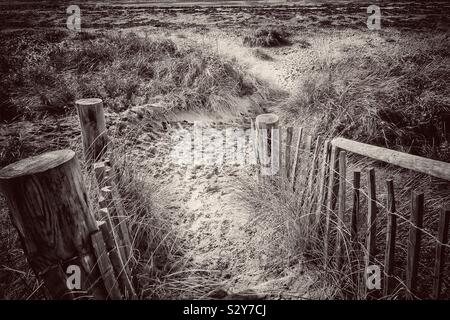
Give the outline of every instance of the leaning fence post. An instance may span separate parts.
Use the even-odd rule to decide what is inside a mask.
[[[24,250],[31,267],[39,279],[43,280],[49,295],[54,299],[71,298],[80,294],[91,296],[96,299],[105,299],[107,294],[101,278],[91,240],[91,234],[98,231],[97,224],[89,209],[88,199],[82,177],[81,170],[74,152],[70,150],[60,150],[42,154],[13,163],[0,170],[0,188],[7,200],[10,208],[10,216],[20,236]],[[80,288],[67,286],[68,267],[75,272],[79,271]]]
[[[326,215],[326,221],[324,235],[324,263],[326,269],[329,257],[330,235],[331,232],[330,227],[335,217],[333,217],[339,191],[339,155],[340,149],[332,144],[330,164],[329,173],[329,181],[327,198],[328,204]]]
[[[361,171],[356,169],[353,173],[352,194],[353,195],[352,204],[352,210],[350,226],[350,239],[352,251],[352,260],[350,265],[352,272],[352,280],[355,286],[358,284],[358,278],[359,272],[357,271],[359,267],[359,252],[360,252],[358,244],[358,222],[360,218],[360,191]]]
[[[296,149],[292,165],[291,175],[290,179],[291,183],[291,188],[294,192],[295,190],[295,186],[298,168],[300,159],[299,158],[300,149],[303,137],[303,128],[299,128],[298,131],[298,136],[295,151]]]
[[[367,232],[367,239],[366,244],[367,248],[366,261],[366,268],[372,265],[376,265],[377,243],[376,245],[377,229],[376,221],[377,219],[377,209],[376,190],[375,169],[371,167],[368,172],[368,199]],[[371,292],[369,293],[366,285],[366,293],[368,297],[375,296],[376,294]],[[364,274],[367,276],[367,273]]]
[[[326,197],[326,189],[328,178],[328,170],[330,158],[330,141],[326,140],[324,144],[322,160],[322,165],[318,183],[319,187],[319,192],[317,202],[316,214],[317,230],[317,239],[321,239],[324,231],[324,223],[323,218],[324,218],[322,213],[326,203],[327,198]]]
[[[438,241],[436,245],[435,262],[433,282],[433,299],[439,299],[440,295],[444,265],[445,263],[445,246],[448,241],[448,233],[450,217],[450,210],[442,210],[440,215],[439,224],[438,237]]]
[[[351,239],[353,247],[357,242],[358,238],[358,232],[357,228],[359,216],[360,214],[360,187],[361,171],[357,170],[356,169],[353,173],[353,202],[352,206],[351,227]]]
[[[342,268],[345,239],[344,235],[345,231],[345,224],[346,200],[346,187],[347,157],[345,151],[340,151],[339,156],[339,170],[340,174],[339,179],[339,189],[338,200],[339,198],[338,207],[337,230],[337,238],[336,236],[337,244],[337,250],[336,248],[337,256],[337,269],[339,270]]]
[[[311,163],[311,168],[309,174],[309,178],[307,187],[306,192],[302,193],[303,198],[302,200],[304,204],[306,204],[308,214],[313,213],[315,200],[317,191],[316,184],[317,183],[318,163],[320,155],[320,151],[322,144],[322,137],[319,135],[316,139],[316,143]]]
[[[418,266],[420,250],[421,240],[422,227],[424,208],[424,194],[420,193],[412,192],[411,211],[411,217],[410,221],[411,225],[409,231],[408,249],[407,260],[406,279],[406,283],[408,291],[406,296],[410,299],[414,298],[417,288],[417,284]]]
[[[291,154],[292,143],[293,133],[293,127],[290,127],[286,128],[286,134],[285,155],[284,160],[285,158],[285,177],[288,182],[291,174],[292,163]]]
[[[102,100],[97,98],[90,98],[88,99],[80,99],[75,102],[79,118],[82,134],[83,146],[86,159],[90,162],[99,161],[106,151],[108,140]]]
[[[383,293],[385,297],[391,292],[393,280],[394,268],[396,232],[397,227],[396,216],[395,198],[393,180],[391,179],[386,180],[387,188],[387,207],[388,211],[386,231],[386,240],[385,263],[385,276],[384,280]]]

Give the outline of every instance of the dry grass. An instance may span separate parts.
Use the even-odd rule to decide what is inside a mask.
[[[116,135],[112,132],[112,145],[114,149],[111,160],[114,164],[113,171],[117,179],[120,199],[127,215],[126,219],[132,240],[133,255],[136,265],[132,272],[136,288],[140,299],[190,299],[205,297],[219,287],[219,281],[203,270],[197,270],[191,265],[189,256],[185,247],[183,236],[177,233],[173,226],[173,212],[168,208],[172,205],[166,201],[165,190],[157,187],[139,166],[135,159],[129,156],[130,143],[145,125],[141,124],[123,135]],[[27,262],[19,241],[17,233],[9,217],[5,199],[1,198],[2,208],[0,212],[0,276],[1,282],[0,287],[1,299],[45,299],[43,284],[37,280]],[[72,141],[66,141],[66,147],[75,151],[78,156],[94,216],[99,220],[97,213],[99,209],[98,202],[99,192],[94,172],[84,162],[83,152],[79,138]]]
[[[250,31],[250,35],[245,35],[243,40],[243,44],[250,47],[275,47],[289,44],[288,38],[289,34],[283,30],[276,28],[261,27],[254,31]]]
[[[2,34],[2,40],[5,44],[0,51],[2,63],[0,67],[7,75],[0,80],[3,88],[0,101],[4,106],[1,110],[0,118],[7,120],[19,117],[32,118],[49,114],[66,114],[74,111],[74,100],[83,97],[94,96],[102,98],[106,107],[113,111],[123,111],[131,106],[157,103],[172,111],[183,110],[223,111],[238,109],[239,99],[253,95],[258,95],[264,98],[271,96],[274,92],[255,78],[249,77],[237,63],[194,49],[180,49],[169,39],[155,37],[147,39],[141,38],[131,32],[123,35],[112,32],[73,35],[62,31],[55,30],[42,32],[28,32],[21,34],[14,32]]]
[[[339,271],[336,267],[337,251],[336,241],[338,232],[337,224],[338,218],[337,205],[335,210],[330,210],[327,205],[317,212],[319,184],[318,175],[313,175],[313,183],[309,184],[311,177],[311,153],[304,151],[300,154],[300,162],[295,191],[287,188],[289,182],[269,179],[270,182],[243,181],[241,197],[254,214],[256,221],[268,225],[265,244],[261,249],[269,256],[271,270],[285,270],[300,263],[306,264],[312,270],[319,273],[325,285],[314,288],[319,292],[316,297],[320,299],[366,299],[364,275],[365,269],[364,257],[366,252],[368,198],[368,187],[367,177],[369,168],[376,168],[377,204],[378,209],[377,224],[377,246],[376,263],[380,266],[383,278],[384,267],[387,217],[387,193],[385,179],[393,179],[395,188],[396,212],[398,222],[395,255],[394,283],[393,290],[386,296],[379,294],[377,299],[404,299],[408,291],[405,284],[406,274],[406,256],[407,252],[411,199],[411,193],[415,191],[425,193],[425,210],[419,268],[418,293],[417,298],[430,299],[433,280],[434,259],[440,211],[450,205],[450,197],[447,191],[450,183],[398,168],[384,165],[361,157],[349,156],[346,179],[346,209],[343,229],[339,233],[343,239],[343,266]],[[357,226],[358,234],[356,242],[351,241],[350,229],[353,195],[352,183],[354,170],[361,170],[360,214],[357,218]],[[330,218],[328,262],[325,269],[324,233],[327,214]],[[449,298],[449,277],[445,275],[443,285],[443,299]],[[329,193],[326,187],[325,194]]]
[[[273,60],[273,59],[269,54],[262,50],[258,48],[257,48],[252,51],[253,56],[254,56],[259,59],[269,61]]]
[[[309,128],[310,132],[334,137],[339,135],[363,142],[446,161],[450,158],[450,145],[448,138],[449,116],[450,92],[447,84],[450,79],[450,58],[447,48],[450,44],[447,36],[440,34],[425,38],[409,33],[405,38],[396,40],[400,44],[377,50],[359,50],[355,47],[319,51],[314,61],[311,62],[312,70],[305,70],[295,94],[284,104],[280,105],[279,112],[286,120]]]
[[[158,112],[166,113],[179,110],[223,111],[239,111],[239,99],[251,96],[264,100],[274,92],[255,78],[248,75],[235,62],[227,61],[218,56],[204,53],[196,49],[179,49],[170,39],[142,39],[133,34],[122,36],[112,33],[70,35],[63,31],[49,31],[38,33],[30,31],[23,34],[1,34],[6,45],[1,49],[2,61],[1,69],[9,72],[0,80],[6,89],[0,97],[3,106],[1,110],[2,120],[18,120],[23,118],[33,121],[27,122],[10,123],[2,131],[1,148],[1,167],[22,158],[53,149],[68,148],[76,150],[78,155],[82,154],[76,117],[72,116],[75,98],[94,96],[102,98],[108,112],[124,110],[134,105],[158,106]],[[120,177],[119,187],[132,233],[137,266],[134,271],[140,291],[140,297],[146,299],[203,298],[218,287],[213,277],[203,271],[193,270],[189,258],[185,255],[182,237],[173,230],[163,190],[159,190],[137,169],[135,159],[126,158],[127,148],[121,147],[116,150],[115,168]],[[17,239],[17,234],[10,222],[6,206],[2,206],[1,217],[1,274],[2,284],[0,290],[6,299],[36,299],[43,298],[42,286],[35,278],[28,266]],[[87,168],[83,168],[94,212],[97,212],[96,202],[98,191],[91,172]],[[132,135],[140,130],[134,123],[129,135],[120,134],[112,139],[116,146],[127,145],[137,137]]]

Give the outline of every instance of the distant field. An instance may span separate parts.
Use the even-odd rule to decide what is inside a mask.
[[[205,28],[214,27],[225,28],[258,26],[262,23],[276,25],[281,25],[295,29],[315,27],[324,28],[334,27],[345,28],[364,28],[367,17],[366,7],[373,3],[369,1],[330,1],[275,2],[255,1],[197,2],[138,2],[119,1],[110,3],[93,3],[87,2],[80,5],[82,17],[82,28],[103,28],[107,29],[145,26],[157,28],[182,29],[193,27],[200,27]],[[382,10],[383,27],[391,27],[405,29],[442,29],[447,30],[450,23],[449,19],[450,3],[446,1],[414,2],[408,1],[392,2],[386,1],[377,1]],[[19,2],[9,3],[1,2],[0,29],[8,29],[38,27],[64,27],[68,15],[66,13],[67,4],[57,4],[49,2]]]

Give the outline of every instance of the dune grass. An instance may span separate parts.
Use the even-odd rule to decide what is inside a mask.
[[[140,38],[134,34],[122,35],[115,33],[83,33],[76,35],[54,31],[2,34],[5,45],[1,50],[1,67],[5,74],[0,81],[5,90],[0,95],[2,121],[8,121],[7,126],[2,127],[0,162],[2,167],[14,161],[53,149],[68,148],[75,149],[83,164],[78,125],[74,110],[74,100],[83,97],[102,97],[108,117],[137,105],[143,105],[148,109],[157,104],[159,112],[168,113],[182,110],[207,111],[241,111],[239,103],[241,99],[252,96],[264,101],[273,91],[257,79],[248,74],[236,63],[195,48],[179,48],[170,39],[154,37],[150,39]],[[126,157],[127,151],[125,147],[116,148],[115,169],[120,178],[119,187],[134,243],[134,250],[137,266],[134,272],[139,288],[140,298],[153,299],[198,298],[206,295],[217,287],[215,281],[203,273],[191,269],[188,258],[184,256],[183,242],[173,230],[169,218],[163,190],[157,189],[137,168],[135,159]],[[0,277],[2,281],[0,289],[5,299],[44,299],[42,283],[37,280],[27,264],[14,228],[9,219],[5,200],[1,198],[0,222],[2,227],[0,235]],[[83,165],[83,169],[94,213],[97,212],[96,201],[98,193],[93,173]],[[124,146],[137,139],[133,134],[139,132],[139,125],[134,124],[128,135],[120,134],[112,137],[115,146]]]
[[[393,287],[387,296],[378,291],[377,299],[404,299],[408,291],[406,285],[406,275],[408,235],[410,229],[411,193],[415,191],[425,193],[425,208],[418,278],[418,299],[431,299],[434,263],[440,212],[450,202],[450,196],[447,192],[450,182],[436,180],[426,176],[396,167],[384,165],[358,156],[349,156],[346,179],[346,212],[344,216],[344,227],[340,233],[337,226],[338,210],[330,210],[327,201],[325,206],[318,210],[318,176],[313,176],[312,188],[307,188],[311,175],[311,153],[304,151],[300,154],[300,166],[294,191],[288,188],[290,180],[275,178],[257,181],[253,178],[240,180],[240,198],[253,215],[252,221],[263,226],[266,231],[262,236],[261,249],[268,257],[267,272],[281,279],[286,273],[286,269],[301,275],[296,267],[300,264],[304,265],[302,271],[309,270],[316,274],[319,281],[309,291],[315,299],[367,299],[364,279],[367,229],[368,195],[368,168],[376,168],[377,226],[377,251],[375,260],[385,278],[384,269],[387,223],[387,200],[386,179],[393,179],[396,205],[397,231],[395,251]],[[354,170],[361,170],[360,214],[357,218],[357,235],[355,243],[351,239],[350,227],[353,198],[352,180]],[[343,240],[343,264],[340,270],[335,267],[338,255],[336,243],[338,231]],[[327,268],[325,266],[325,230],[327,215],[329,219],[328,258]],[[448,275],[443,277],[442,298],[447,299],[450,294],[448,287],[450,279]],[[329,193],[326,187],[325,194]]]
[[[326,34],[310,35],[311,50],[308,54],[308,63],[302,71],[298,85],[289,99],[276,107],[275,112],[280,115],[283,126],[303,127],[306,133],[314,137],[333,138],[339,136],[388,148],[450,162],[450,139],[448,134],[449,90],[447,84],[450,75],[448,47],[449,43],[448,37],[438,33],[431,37],[415,33],[396,35],[381,33],[377,35],[351,34],[347,40],[342,34],[330,32]],[[314,202],[317,198],[317,182],[310,191],[305,182],[310,173],[311,154],[307,152],[301,156],[296,192],[286,190],[286,185],[273,181],[269,185],[245,180],[242,185],[242,198],[253,213],[256,221],[267,223],[273,231],[267,234],[264,249],[269,252],[271,265],[281,278],[289,266],[304,262],[312,267],[327,284],[320,299],[365,299],[366,295],[363,275],[365,271],[364,258],[367,231],[367,168],[376,168],[378,210],[377,231],[377,241],[379,250],[375,258],[383,273],[386,234],[386,207],[387,195],[385,179],[394,179],[398,225],[393,289],[387,296],[379,295],[378,299],[404,299],[406,294],[405,280],[411,198],[412,191],[424,192],[425,198],[425,212],[419,271],[418,299],[430,299],[438,225],[439,212],[450,203],[448,192],[449,182],[354,156],[349,156],[347,174],[347,191],[344,238],[344,264],[341,270],[335,269],[337,211],[331,211],[329,207],[322,208],[321,215],[317,216]],[[356,243],[350,241],[350,224],[353,170],[361,170],[361,203],[357,226],[359,233]],[[324,237],[318,232],[324,228],[325,215],[329,215],[331,230],[329,245],[329,266],[324,268]],[[448,275],[444,280],[443,298],[449,298]],[[367,40],[366,47],[357,46]]]
[[[277,28],[261,27],[253,31],[249,31],[249,34],[245,35],[243,39],[243,44],[250,47],[275,47],[289,44],[288,38],[289,34],[285,31],[281,29]]]
[[[179,48],[171,39],[154,37],[145,39],[132,33],[122,34],[111,32],[84,33],[73,35],[61,30],[1,34],[3,45],[0,51],[1,63],[0,68],[5,74],[0,84],[4,89],[0,96],[2,107],[0,116],[2,120],[10,120],[19,117],[32,118],[49,114],[66,114],[74,111],[74,100],[83,97],[101,97],[109,110],[120,112],[132,106],[158,102],[170,110],[181,110],[226,111],[230,108],[235,108],[239,98],[255,94],[265,97],[271,96],[272,91],[256,79],[248,76],[238,64],[213,54],[206,53],[194,48]]]
[[[264,97],[270,96],[270,91],[256,79],[250,78],[234,63],[195,49],[181,49],[167,39],[143,39],[132,34],[125,36],[108,33],[97,35],[83,33],[77,36],[69,36],[64,32],[25,33],[16,43],[7,37],[1,50],[0,68],[7,76],[0,80],[3,90],[0,96],[2,120],[18,118],[32,119],[49,115],[73,113],[75,98],[90,96],[101,97],[109,111],[123,111],[134,105],[148,105],[157,102],[169,111],[186,110],[231,110],[237,106],[239,97],[258,94]],[[305,127],[309,133],[332,137],[340,135],[361,141],[447,161],[450,157],[450,149],[445,115],[449,112],[449,74],[448,38],[438,34],[427,39],[411,37],[393,50],[362,53],[356,50],[337,58],[325,52],[319,52],[313,68],[305,72],[295,94],[276,109],[285,122]],[[133,166],[133,159],[120,158],[116,161],[121,178],[120,188],[133,233],[138,266],[135,273],[139,280],[143,298],[199,297],[214,288],[214,283],[191,271],[183,256],[183,245],[174,234],[167,219],[163,191],[155,189]],[[300,261],[310,263],[321,272],[325,293],[317,298],[364,298],[360,282],[356,290],[351,272],[331,272],[319,269],[323,258],[322,239],[316,237],[317,225],[307,223],[310,203],[299,200],[311,198],[313,194],[293,194],[276,185],[263,187],[252,182],[243,186],[243,198],[254,212],[258,221],[271,225],[273,232],[265,235],[268,245],[262,248],[270,258],[269,271],[282,277],[285,270]],[[2,270],[2,290],[10,295],[5,298],[40,298],[39,284],[27,267],[5,209],[1,209],[1,265],[12,266]],[[395,176],[399,181],[402,216],[408,217],[407,200],[412,189],[434,190],[430,178],[411,176],[392,170],[382,176]],[[266,31],[256,32],[243,41],[250,46],[277,46],[285,43],[284,34]],[[435,233],[437,224],[435,213],[439,205],[449,201],[444,188],[426,201],[431,210],[427,214],[425,224],[430,233]],[[434,244],[433,239],[426,239],[422,283],[430,283],[430,269]],[[404,264],[407,223],[403,223],[400,237],[398,276],[404,278]],[[26,145],[26,150],[12,150],[10,161],[36,152],[35,146]],[[403,289],[400,285],[391,298],[402,297]],[[353,258],[349,253],[345,258],[347,271]],[[380,204],[385,200],[385,193],[380,191]],[[379,239],[382,244],[385,233],[379,232]],[[381,217],[380,231],[386,221]],[[358,259],[356,268],[361,268],[362,262]],[[430,291],[426,284],[422,292]],[[365,244],[361,234],[360,245]],[[18,144],[10,140],[11,147]],[[363,218],[360,227],[365,228]]]
[[[311,133],[332,137],[339,135],[356,140],[406,152],[446,161],[450,159],[449,129],[450,125],[450,91],[447,84],[450,79],[450,57],[447,48],[450,44],[448,37],[442,34],[424,38],[419,35],[409,34],[403,38],[397,37],[394,43],[385,44],[374,49],[368,48],[337,46],[319,51],[310,65],[314,67],[304,71],[294,95],[277,109],[283,118],[307,127]],[[381,35],[377,41],[383,41]]]

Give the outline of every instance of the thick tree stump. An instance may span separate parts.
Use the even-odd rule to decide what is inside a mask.
[[[98,231],[97,224],[89,209],[88,200],[79,165],[74,152],[70,150],[60,150],[25,159],[10,165],[0,170],[0,188],[6,197],[9,205],[11,218],[21,238],[24,250],[31,267],[39,278],[43,280],[51,298],[57,299],[66,298],[72,298],[78,294],[84,297],[88,296],[98,299],[106,299],[106,292],[102,281],[97,281],[100,277],[91,241],[91,234]],[[66,280],[73,274],[67,271],[70,265],[80,269],[80,288],[69,287]]]

